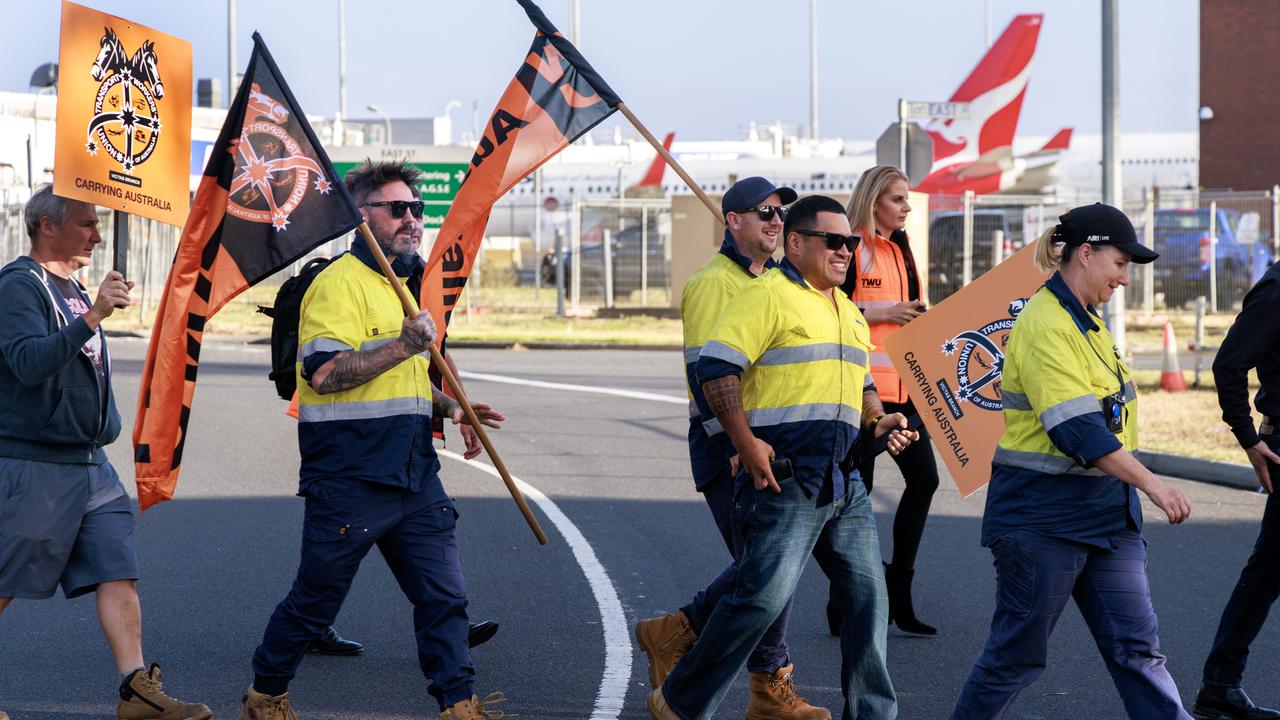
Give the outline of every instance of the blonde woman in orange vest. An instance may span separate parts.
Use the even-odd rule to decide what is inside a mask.
[[[921,296],[922,283],[904,229],[909,212],[907,177],[894,166],[880,165],[862,174],[847,208],[851,228],[861,239],[842,288],[864,315],[870,327],[873,347],[870,359],[872,377],[887,413],[901,413],[914,420],[918,415],[899,376],[883,350],[883,337],[925,312]],[[905,632],[922,635],[935,635],[938,630],[915,617],[911,593],[914,564],[933,496],[940,482],[932,445],[924,428],[920,428],[920,440],[893,458],[905,478],[905,487],[893,523],[892,560],[884,566],[890,603],[889,620]],[[869,495],[873,488],[875,455],[871,453],[858,469]],[[828,619],[833,634],[837,634],[841,617],[828,604]]]

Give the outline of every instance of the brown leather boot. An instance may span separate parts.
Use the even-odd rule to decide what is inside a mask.
[[[798,695],[792,677],[793,665],[789,664],[773,672],[750,672],[750,696],[746,714],[746,720],[831,720],[831,714],[828,710],[811,705]]]
[[[647,707],[650,713],[652,720],[680,720],[679,716],[675,714],[667,703],[663,694],[660,685],[650,693],[647,699]]]
[[[10,719],[8,714],[2,711],[0,711],[0,720],[10,720]]]
[[[242,699],[242,709],[239,720],[300,720],[299,715],[290,705],[287,692],[277,696],[272,696],[257,692],[251,685]]]
[[[490,692],[483,701],[475,695],[468,699],[460,701],[442,713],[439,720],[498,720],[505,717],[505,712],[488,706],[506,701],[505,693],[499,692]]]
[[[658,689],[683,655],[687,653],[695,644],[697,637],[683,612],[678,610],[665,616],[642,620],[637,623],[635,632],[638,646],[647,654],[649,665],[649,677],[652,689]]]
[[[204,704],[188,704],[164,694],[160,667],[153,662],[149,668],[136,670],[128,676],[120,686],[117,713],[117,720],[207,720],[212,717],[212,711]]]

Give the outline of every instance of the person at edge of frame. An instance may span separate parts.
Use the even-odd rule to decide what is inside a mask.
[[[1202,683],[1191,712],[1199,720],[1264,720],[1280,718],[1280,711],[1256,706],[1242,688],[1250,646],[1261,630],[1272,607],[1280,593],[1280,502],[1274,492],[1274,479],[1280,471],[1280,428],[1280,354],[1280,314],[1274,311],[1280,304],[1280,264],[1274,264],[1245,296],[1242,309],[1219,348],[1212,367],[1222,418],[1230,427],[1257,476],[1260,488],[1268,493],[1256,543],[1228,599],[1203,668]],[[1259,427],[1255,429],[1248,399],[1248,370],[1256,367],[1260,388],[1253,401],[1262,418]]]
[[[94,592],[99,620],[120,674],[116,717],[120,720],[184,718],[206,720],[213,715],[206,705],[184,703],[165,694],[159,664],[146,665],[143,657],[141,609],[137,586],[136,519],[131,500],[103,448],[116,440],[121,428],[112,381],[111,365],[103,323],[120,307],[130,306],[133,284],[115,270],[107,273],[92,300],[74,274],[90,265],[93,252],[102,241],[95,205],[55,195],[48,184],[34,191],[23,212],[31,251],[0,269],[0,306],[5,310],[0,335],[0,455],[0,613],[15,599],[46,599],[60,586],[68,600]]]
[[[1137,446],[1138,409],[1135,382],[1094,306],[1110,300],[1115,288],[1129,284],[1130,263],[1152,263],[1159,255],[1138,243],[1131,221],[1118,209],[1101,203],[1071,209],[1038,239],[1035,260],[1042,272],[1055,271],[1018,314],[1005,350],[1001,392],[1005,430],[994,453],[980,540],[993,554],[996,571],[996,604],[986,645],[974,663],[952,713],[951,720],[1000,720],[1023,689],[1038,678],[1046,666],[1050,636],[1069,600],[1075,599],[1131,719],[1189,720],[1160,649],[1156,617],[1147,580],[1147,550],[1137,489],[1145,493],[1174,525],[1189,518],[1192,507],[1183,492],[1153,475],[1133,454]]]

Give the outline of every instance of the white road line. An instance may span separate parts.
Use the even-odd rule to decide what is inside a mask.
[[[536,488],[521,479],[512,476],[522,493],[542,510],[568,544],[587,580],[599,609],[604,633],[605,659],[603,674],[591,720],[617,720],[622,711],[632,668],[632,648],[627,621],[617,592],[607,572],[583,534],[553,501]],[[464,459],[460,454],[446,450],[439,450],[440,455],[463,463],[499,478],[498,470],[489,465]],[[488,379],[488,375],[475,379]]]
[[[689,401],[687,397],[681,397],[624,389],[539,381],[500,375],[460,371],[461,378],[467,379],[548,389],[552,389],[609,395],[651,401],[683,405],[687,405]]]

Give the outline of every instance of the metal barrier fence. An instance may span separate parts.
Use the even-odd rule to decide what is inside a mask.
[[[473,272],[459,305],[462,312],[476,305],[564,314],[588,307],[667,307],[670,303],[670,201],[665,199],[573,200],[550,210],[522,198],[496,204]],[[130,218],[129,279],[135,281],[134,295],[141,318],[149,319],[155,312],[180,239],[180,228],[134,216]],[[30,251],[20,204],[0,208],[0,265]],[[105,240],[78,278],[93,291],[111,267],[112,212],[99,208],[100,232]],[[276,287],[314,256],[333,256],[349,248],[351,235],[324,244],[261,284]],[[434,242],[435,230],[426,231],[420,250],[425,255]],[[259,302],[243,294],[230,302],[252,304]]]
[[[1237,311],[1244,295],[1280,253],[1275,229],[1280,226],[1280,187],[1267,191],[1150,191],[1142,197],[1129,199],[1124,206],[1142,242],[1162,254],[1154,264],[1131,268],[1126,308],[1150,313],[1160,309],[1194,309],[1196,298],[1205,296],[1210,313]],[[931,196],[929,207],[929,295],[931,302],[939,302],[1036,238],[1069,208],[1100,199],[1085,195],[1029,196],[964,194]]]

